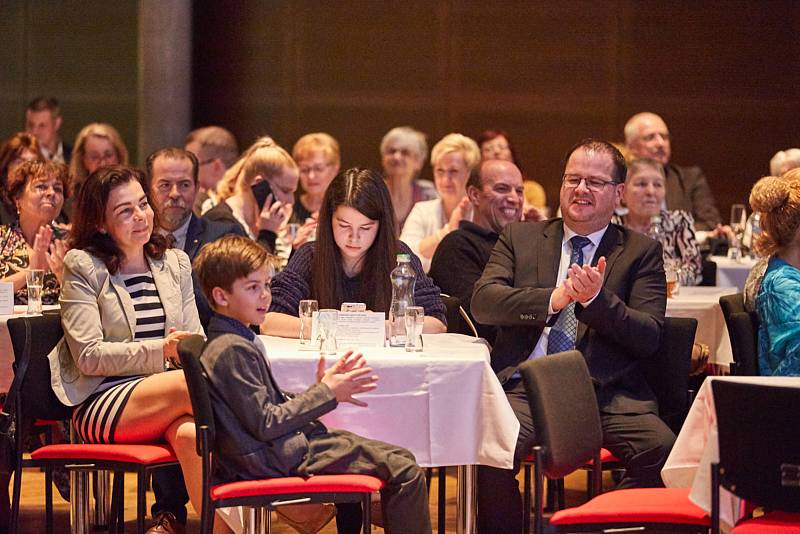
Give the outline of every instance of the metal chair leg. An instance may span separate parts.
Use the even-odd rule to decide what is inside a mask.
[[[144,534],[145,530],[146,508],[147,473],[147,472],[142,466],[137,472],[137,534]]]
[[[438,512],[437,523],[437,534],[445,534],[446,524],[446,467],[439,467],[438,470],[437,505]]]
[[[530,519],[531,513],[531,467],[530,463],[523,464],[523,478],[524,482],[523,501],[523,534],[530,534],[531,523]]]
[[[45,503],[46,525],[46,534],[53,534],[53,492],[52,488],[53,484],[53,476],[52,478],[53,469],[51,465],[47,464],[45,466]]]
[[[362,498],[362,514],[363,524],[362,528],[363,534],[367,534],[371,532],[371,500],[372,496],[371,493],[366,493]]]

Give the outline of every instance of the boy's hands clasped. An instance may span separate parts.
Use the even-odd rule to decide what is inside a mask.
[[[358,406],[365,407],[366,403],[353,397],[353,395],[368,392],[377,388],[378,375],[371,375],[373,369],[366,366],[366,361],[362,353],[353,355],[353,351],[348,351],[329,368],[325,369],[325,356],[320,356],[316,370],[317,383],[322,383],[328,386],[333,392],[338,402],[348,402]]]

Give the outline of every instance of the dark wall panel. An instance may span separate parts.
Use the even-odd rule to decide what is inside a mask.
[[[662,114],[672,129],[676,163],[701,165],[705,169],[724,215],[731,203],[744,201],[753,182],[767,171],[768,160],[777,149],[800,145],[800,128],[796,126],[800,102],[800,69],[794,68],[800,53],[800,4],[790,0],[687,3],[626,0],[607,2],[439,1],[379,2],[365,0],[270,2],[243,0],[236,2],[197,1],[194,6],[194,126],[217,123],[230,127],[245,146],[258,134],[269,133],[289,149],[297,138],[308,131],[326,130],[342,142],[344,165],[379,165],[378,146],[382,135],[393,126],[408,124],[427,132],[431,145],[451,130],[475,136],[486,127],[505,127],[516,144],[524,172],[545,185],[551,205],[555,206],[564,151],[579,139],[592,136],[621,141],[624,122],[635,112],[649,110]]]

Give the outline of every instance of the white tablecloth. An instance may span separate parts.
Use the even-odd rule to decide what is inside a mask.
[[[14,315],[0,315],[0,392],[4,393],[8,392],[14,377],[12,365],[14,361],[14,353],[7,325],[7,321],[12,318],[21,316],[26,312],[27,307],[23,305],[21,306],[15,306],[15,311]],[[45,305],[42,310],[59,310],[59,305]]]
[[[663,481],[667,487],[691,487],[690,499],[701,508],[710,512],[711,500],[710,465],[719,460],[716,411],[711,386],[711,380],[721,380],[800,388],[800,377],[710,377],[704,381],[691,407],[687,417],[661,473]],[[723,490],[721,497],[721,519],[729,528],[739,516],[739,500]]]
[[[709,345],[709,363],[727,366],[733,361],[730,340],[726,324],[719,305],[719,297],[738,292],[735,287],[681,287],[678,295],[667,300],[666,315],[672,317],[688,317],[697,319],[698,325],[695,341]]]
[[[711,256],[710,260],[715,262],[717,266],[716,287],[736,287],[739,293],[743,291],[746,279],[750,271],[758,260],[747,257],[737,261],[729,259],[725,256]]]
[[[403,446],[412,452],[421,466],[484,465],[511,469],[519,424],[489,363],[489,351],[485,344],[473,338],[456,334],[424,335],[424,353],[407,353],[401,348],[369,348],[362,350],[368,363],[379,377],[377,390],[359,397],[370,405],[364,409],[344,402],[322,419],[329,427],[342,428],[364,436]],[[281,387],[289,391],[303,390],[313,383],[318,353],[311,351],[301,351],[298,340],[260,336],[266,347],[273,373]],[[334,363],[331,356],[327,365]]]

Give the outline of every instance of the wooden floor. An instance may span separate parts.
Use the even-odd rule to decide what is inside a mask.
[[[44,474],[32,469],[26,469],[23,476],[23,482],[21,504],[20,533],[43,534],[45,529],[44,506]],[[448,469],[446,508],[446,533],[456,533],[456,486],[455,469]],[[135,533],[136,493],[136,482],[133,475],[127,475],[125,485],[125,503],[126,533]],[[571,506],[583,502],[586,478],[585,473],[579,472],[569,476],[566,481],[566,503]],[[69,504],[60,498],[57,491],[54,492],[55,533],[69,533]],[[434,475],[431,487],[430,509],[434,532],[436,532],[437,516],[437,477]],[[296,532],[293,528],[276,520],[273,513],[272,532],[276,534],[288,534]],[[190,504],[187,532],[199,532],[199,521]],[[337,533],[334,520],[319,532],[326,534],[333,534]],[[148,512],[153,499],[153,493],[148,491]],[[373,527],[373,534],[382,534],[384,529]],[[609,478],[605,482],[606,487],[612,486]]]

